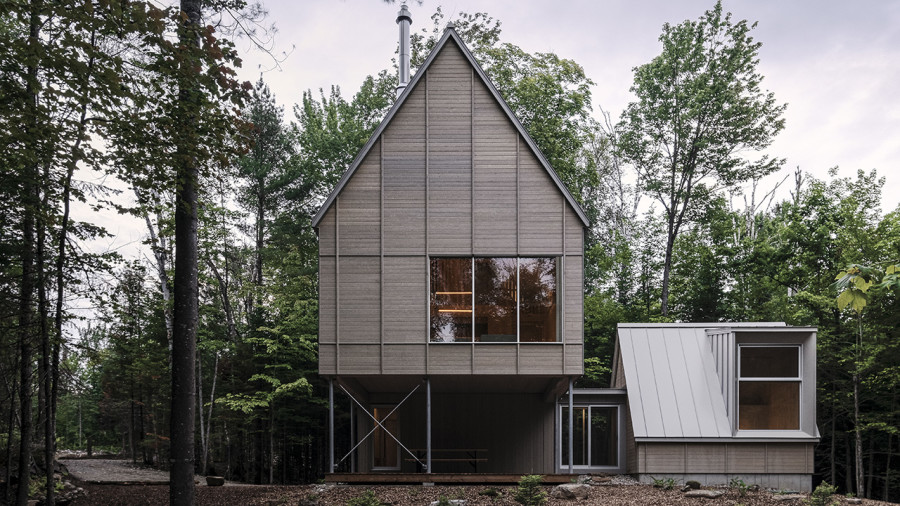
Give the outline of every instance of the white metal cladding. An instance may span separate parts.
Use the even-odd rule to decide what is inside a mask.
[[[730,330],[722,331],[721,340],[707,334],[707,330],[725,327],[784,327],[785,323],[730,323],[722,325],[707,323],[703,324],[619,324],[618,329],[618,346],[624,371],[635,438],[731,438],[733,433],[726,406],[731,381],[722,382],[719,378],[733,378],[733,342],[729,347]]]

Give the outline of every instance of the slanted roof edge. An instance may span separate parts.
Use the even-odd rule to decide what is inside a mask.
[[[584,227],[588,227],[590,222],[578,203],[574,199],[555,171],[499,93],[453,27],[448,27],[445,32],[432,51],[417,71],[370,138],[357,155],[313,218],[311,223],[315,229],[337,197],[398,111],[420,79],[424,76],[428,68],[446,44],[447,40],[453,40],[492,94],[546,171],[581,220]]]

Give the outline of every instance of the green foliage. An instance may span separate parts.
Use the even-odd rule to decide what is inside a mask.
[[[447,496],[441,495],[438,500],[437,502],[438,506],[449,506],[452,504],[450,500]]]
[[[651,477],[652,481],[652,486],[664,490],[670,490],[674,489],[677,484],[673,478],[659,478]]]
[[[840,502],[834,495],[836,491],[836,487],[828,484],[827,482],[822,482],[812,493],[806,501],[806,504],[813,506],[828,506],[840,504]]]
[[[661,37],[662,52],[649,63],[636,68],[632,91],[637,97],[623,112],[618,129],[618,148],[623,158],[636,168],[641,189],[662,206],[666,220],[666,249],[662,296],[662,314],[668,314],[669,271],[675,242],[698,202],[703,203],[711,186],[733,187],[749,180],[759,178],[777,170],[783,161],[764,156],[754,161],[747,153],[765,149],[785,124],[782,116],[785,106],[776,104],[773,93],[761,91],[762,76],[757,71],[760,43],[754,41],[748,32],[754,27],[744,20],[732,22],[730,13],[723,15],[721,1],[717,4],[697,21],[688,20],[674,26],[665,23]]]
[[[491,497],[493,500],[502,495],[501,491],[495,488],[491,487],[478,492],[478,495],[482,496]]]
[[[367,490],[366,492],[347,501],[347,506],[383,506],[384,503],[380,500],[372,490]]]
[[[524,475],[519,481],[513,499],[524,506],[541,506],[547,502],[547,493],[541,487],[543,478],[539,475]]]
[[[740,497],[746,496],[750,488],[750,486],[741,479],[737,478],[732,478],[729,483],[729,487],[737,491]]]

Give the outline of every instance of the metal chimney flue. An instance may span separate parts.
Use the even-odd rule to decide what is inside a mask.
[[[410,80],[410,26],[412,22],[410,13],[406,5],[403,4],[396,20],[399,26],[399,32],[400,36],[399,45],[399,76],[398,85],[396,91],[396,96],[399,97],[405,89]]]

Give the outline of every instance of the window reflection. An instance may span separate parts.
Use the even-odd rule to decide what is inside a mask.
[[[430,312],[430,341],[435,342],[515,342],[543,342],[556,342],[558,335],[556,288],[557,258],[510,258],[432,258],[430,264],[431,307]]]
[[[521,302],[520,311],[520,334],[522,342],[557,342],[556,289],[556,258],[520,258],[520,277]]]
[[[462,341],[471,341],[472,337],[472,263],[470,258],[437,258],[431,260],[431,322],[430,327],[431,341],[445,342]]]
[[[517,267],[516,258],[475,258],[475,340],[483,342],[516,342]]]

